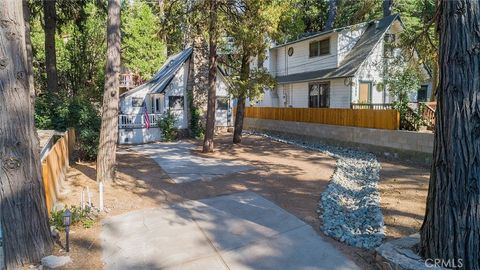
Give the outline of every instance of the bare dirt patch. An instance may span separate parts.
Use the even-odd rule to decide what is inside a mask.
[[[216,153],[205,155],[200,152],[200,142],[196,142],[199,148],[193,152],[206,157],[241,160],[255,167],[255,169],[218,177],[213,180],[179,184],[175,184],[163,170],[150,158],[128,150],[128,146],[121,146],[121,153],[117,154],[118,170],[116,181],[105,188],[105,204],[108,210],[107,216],[117,215],[126,212],[189,200],[194,200],[248,190],[256,193],[275,203],[312,226],[317,232],[364,269],[375,269],[374,252],[347,246],[323,235],[320,230],[321,222],[316,211],[321,193],[326,187],[335,168],[335,160],[318,152],[305,150],[294,146],[269,140],[258,136],[245,136],[242,145],[231,145],[231,134],[216,138]],[[405,204],[411,202],[416,187],[414,182],[418,179],[423,181],[425,170],[418,168],[413,175],[406,174],[414,167],[407,165],[399,166],[393,163],[382,162],[383,167],[380,186],[382,194],[382,208],[384,212],[388,237],[397,237],[409,234],[411,226],[418,226],[418,212],[423,213],[420,207],[410,207]],[[93,227],[88,229],[78,226],[72,228],[70,255],[74,262],[63,269],[102,269],[100,236],[101,222],[97,221]],[[81,190],[88,186],[94,195],[93,200],[94,205],[98,205],[98,189],[95,180],[95,163],[78,163],[70,168],[65,185],[70,195],[62,201],[69,205],[79,205]],[[393,191],[400,188],[409,189],[410,195]],[[56,245],[56,255],[66,255],[60,246]],[[418,196],[422,202],[423,191],[419,191]]]
[[[430,168],[425,165],[409,163],[397,161],[380,160],[382,167],[380,178],[379,186],[381,194],[381,206],[386,227],[386,232],[387,240],[391,239],[404,237],[418,232],[422,224],[425,211],[426,201],[430,172]]]

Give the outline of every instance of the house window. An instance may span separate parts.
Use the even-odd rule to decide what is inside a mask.
[[[228,110],[228,98],[226,97],[217,97],[216,100],[216,109],[219,110]]]
[[[330,52],[330,39],[323,39],[325,40],[315,41],[310,43],[309,46],[309,56],[311,57],[315,57],[329,54]]]
[[[329,103],[330,90],[328,81],[327,83],[323,82],[324,83],[313,83],[309,85],[309,107],[312,108],[328,108],[330,104]]]
[[[384,37],[384,57],[389,58],[393,57],[395,45],[396,38],[395,34],[391,34],[387,33]]]
[[[183,110],[184,98],[183,96],[169,96],[169,106],[170,110]]]
[[[143,98],[139,97],[132,97],[132,107],[141,107],[143,106],[143,102],[144,102]]]
[[[421,85],[420,89],[417,92],[417,101],[420,102],[426,102],[428,99],[427,95],[428,91],[428,85]]]

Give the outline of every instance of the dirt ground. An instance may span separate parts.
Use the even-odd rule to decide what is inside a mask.
[[[380,159],[382,167],[379,186],[381,194],[381,204],[386,230],[387,240],[407,236],[418,232],[422,224],[426,208],[426,201],[430,172],[430,168],[426,165],[397,161],[388,161]]]
[[[116,182],[105,187],[105,205],[108,211],[104,216],[111,216],[130,211],[188,200],[192,200],[250,190],[270,200],[309,224],[321,235],[364,269],[375,269],[374,252],[347,246],[323,235],[320,231],[321,222],[316,211],[321,192],[325,189],[335,168],[335,160],[317,152],[310,151],[256,136],[245,136],[242,145],[232,145],[230,133],[216,138],[216,152],[210,155],[201,154],[199,142],[196,154],[227,159],[240,159],[254,165],[255,169],[219,177],[209,181],[175,184],[161,168],[150,158],[128,151],[128,146],[122,146],[117,158],[118,164]],[[382,196],[382,207],[385,217],[387,238],[395,238],[411,234],[418,230],[424,214],[424,204],[428,182],[428,168],[410,164],[381,160],[382,167],[380,187]],[[74,264],[67,265],[64,269],[102,269],[100,232],[102,223],[98,220],[92,228],[85,229],[79,225],[72,228],[70,254]],[[77,163],[69,169],[65,187],[69,195],[61,203],[79,205],[81,190],[88,186],[94,195],[93,200],[94,205],[98,205],[98,189],[95,180],[95,163]],[[55,254],[60,255],[66,254],[60,246],[56,245]]]

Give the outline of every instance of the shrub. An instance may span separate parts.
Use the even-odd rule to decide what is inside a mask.
[[[200,113],[200,110],[196,107],[192,107],[191,114],[190,133],[192,137],[198,139],[202,139],[204,135],[204,128],[202,124]]]
[[[63,216],[66,210],[69,209],[71,213],[71,225],[77,224],[77,223],[81,222],[84,228],[88,228],[92,227],[95,221],[95,218],[92,212],[91,207],[87,206],[83,209],[77,206],[73,206],[73,205],[69,208],[65,205],[64,209],[52,211],[51,216],[49,221],[50,225],[54,227],[58,230],[61,231],[65,229],[63,222]]]
[[[87,99],[79,98],[68,99],[48,94],[46,94],[36,98],[35,103],[35,117],[36,127],[40,129],[53,129],[59,131],[64,131],[70,127],[74,127],[78,135],[76,149],[80,159],[87,160],[95,160],[97,154],[98,142],[101,120],[99,109]]]
[[[177,134],[177,130],[175,126],[176,121],[175,116],[170,112],[172,111],[168,110],[167,111],[161,118],[158,122],[157,124],[161,131],[163,136],[164,141],[171,141],[175,139],[176,139]]]

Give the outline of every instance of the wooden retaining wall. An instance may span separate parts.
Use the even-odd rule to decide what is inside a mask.
[[[302,122],[323,124],[330,125],[347,126],[369,128],[395,130],[399,129],[400,117],[398,111],[394,110],[355,109],[318,108],[287,108],[265,107],[247,107],[245,113],[245,118],[252,118],[276,120]]]
[[[65,180],[67,170],[69,166],[69,162],[70,154],[72,153],[75,142],[75,133],[74,129],[68,129],[56,142],[43,160],[41,165],[42,175],[46,198],[46,202],[49,215],[53,209],[53,207],[61,195],[63,181]]]

